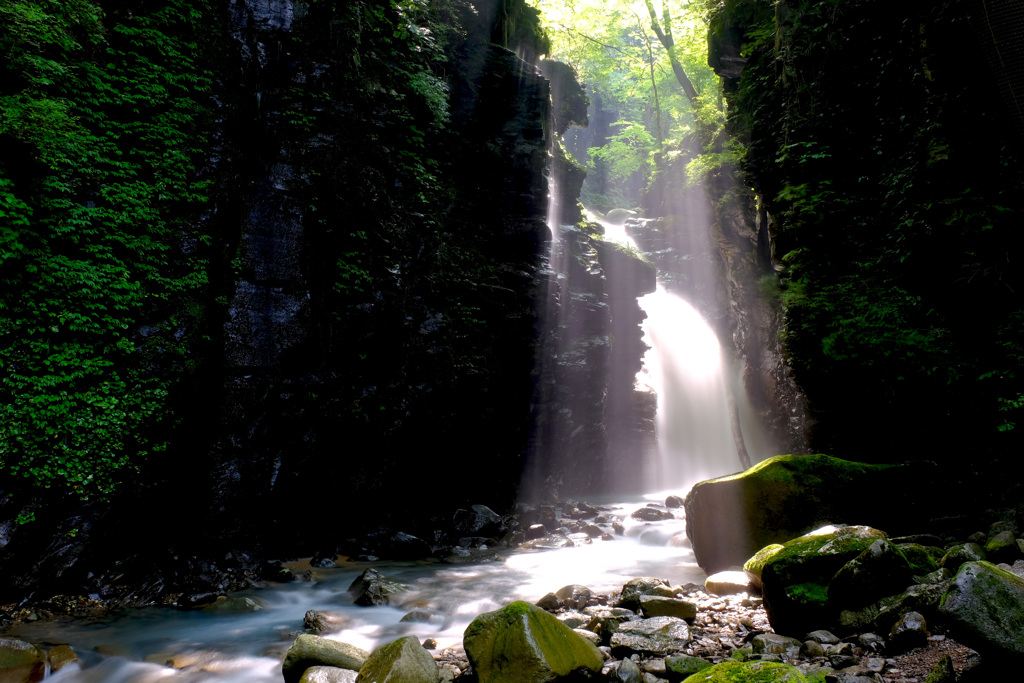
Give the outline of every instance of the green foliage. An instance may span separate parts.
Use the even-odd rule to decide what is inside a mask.
[[[992,444],[1012,432],[1021,410],[1022,324],[1019,277],[1010,273],[1024,246],[1014,223],[1021,216],[1024,187],[1018,150],[1008,143],[987,83],[962,62],[964,7],[954,2],[904,8],[880,21],[876,2],[798,2],[777,13],[761,0],[730,0],[712,12],[711,25],[733,37],[747,61],[741,77],[727,84],[730,128],[746,151],[736,159],[769,209],[782,274],[786,345],[797,377],[816,409],[818,447],[839,453],[862,451],[868,442],[862,427],[869,419],[879,430],[902,433],[906,425],[943,419],[966,425],[955,437],[961,445]],[[954,449],[948,429],[900,438],[918,448],[926,441],[938,449]]]
[[[7,475],[32,486],[53,489],[84,498],[109,495],[150,454],[166,449],[166,441],[154,429],[169,420],[168,397],[189,366],[180,338],[189,322],[184,303],[205,283],[204,261],[181,255],[182,221],[204,201],[204,185],[195,181],[196,128],[205,110],[199,100],[209,81],[195,61],[204,4],[173,0],[152,4],[131,16],[112,17],[104,29],[102,10],[91,1],[4,2],[0,16],[6,27],[0,46],[5,57],[3,87],[0,91],[0,141],[10,152],[0,164],[0,216],[2,220],[0,326],[0,460]]]
[[[601,159],[607,162],[612,178],[621,180],[646,169],[650,158],[656,147],[655,139],[643,124],[629,121],[620,121],[613,125],[618,129],[606,142],[604,146],[588,149],[589,155],[594,159]]]
[[[616,186],[601,191],[624,195],[611,205],[637,205],[637,190],[647,187],[672,159],[665,154],[691,146],[695,133],[720,129],[724,122],[719,106],[717,78],[707,64],[706,23],[693,3],[669,2],[666,9],[672,18],[673,50],[691,81],[700,94],[693,103],[685,96],[671,66],[668,52],[652,31],[649,14],[643,2],[608,2],[545,0],[537,3],[553,43],[552,57],[571,65],[589,89],[598,93],[606,110],[619,112],[619,125],[606,140],[588,150],[598,164],[606,165]],[[583,190],[590,203],[599,202],[598,191],[591,187],[600,173],[592,173]]]

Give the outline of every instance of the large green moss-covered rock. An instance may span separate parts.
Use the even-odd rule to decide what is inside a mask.
[[[517,601],[499,610],[480,615],[468,626],[464,634],[464,646],[471,665],[480,683],[495,683],[516,682],[545,683],[562,679],[580,670],[600,672],[604,659],[600,651],[592,644],[544,610],[522,601]]]
[[[852,526],[826,529],[793,539],[765,561],[761,574],[766,612],[774,630],[785,635],[799,635],[833,623],[837,609],[829,603],[829,585],[838,572],[852,560],[856,559],[876,541],[885,538],[885,533],[869,527]]]
[[[846,461],[826,455],[812,455],[782,455],[767,459],[743,472],[698,483],[685,498],[687,532],[698,564],[709,574],[742,564],[762,547],[792,539],[827,524],[854,523],[884,528],[896,536],[918,528],[927,511],[922,495],[933,472],[929,465],[875,465]],[[877,500],[886,500],[886,506],[877,505]]]
[[[953,623],[955,637],[979,651],[983,657],[991,655],[1000,658],[1010,658],[1024,662],[1024,579],[984,561],[963,563],[942,600],[938,611]]]
[[[705,669],[686,678],[684,683],[807,683],[808,679],[794,667],[778,663],[763,661],[747,662],[727,661]]]
[[[410,635],[378,647],[372,652],[359,672],[355,683],[437,683],[440,679],[440,671],[432,657],[421,645],[417,637]]]

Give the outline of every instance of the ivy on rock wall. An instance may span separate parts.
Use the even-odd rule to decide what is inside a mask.
[[[443,515],[471,503],[511,504],[529,433],[540,254],[547,238],[548,82],[515,52],[538,56],[548,48],[536,14],[523,0],[240,2],[95,0],[0,0],[2,75],[0,82],[0,406],[1,534],[13,516],[52,515],[4,544],[0,563],[25,586],[51,573],[75,581],[63,558],[82,576],[128,555],[183,558],[222,552],[225,545],[291,554],[333,550],[392,516],[408,531],[433,532],[428,513],[409,519],[417,504]],[[144,519],[148,530],[131,549],[118,547],[126,519]],[[308,500],[345,508],[310,520]]]
[[[774,258],[781,271],[786,317],[785,344],[798,380],[806,390],[818,420],[813,448],[865,457],[943,456],[971,446],[1006,449],[1020,415],[1024,327],[1019,263],[1024,251],[1019,225],[1024,186],[1020,163],[1021,143],[994,89],[992,72],[978,60],[975,3],[955,1],[896,5],[875,1],[835,2],[734,0],[723,4],[712,17],[712,62],[726,79],[731,128],[744,147],[743,170],[771,216]]]
[[[193,321],[204,284],[203,236],[182,230],[188,218],[202,210],[206,185],[195,176],[208,78],[196,59],[206,7],[203,2],[96,3],[88,0],[0,2],[0,55],[0,338],[0,456],[7,490],[52,489],[49,496],[106,497],[149,456],[164,449],[175,420],[172,396],[179,382],[196,368],[188,347],[195,330]],[[26,507],[22,520],[34,514]]]

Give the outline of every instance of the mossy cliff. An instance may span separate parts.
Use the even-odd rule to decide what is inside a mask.
[[[994,454],[1019,451],[1024,325],[1020,265],[1024,242],[1019,226],[1024,195],[1020,112],[1003,96],[1021,75],[993,57],[1020,48],[1010,34],[1024,19],[1008,4],[983,14],[981,4],[962,0],[902,3],[729,0],[711,14],[710,61],[722,77],[741,180],[735,199],[746,204],[773,271],[763,283],[784,308],[782,348],[810,403],[816,425],[810,437],[813,450],[882,461],[929,456],[951,461],[963,452]]]
[[[0,215],[3,219],[2,372],[0,563],[19,597],[35,579],[87,593],[100,592],[102,569],[131,556],[121,568],[165,591],[186,575],[215,576],[229,565],[240,572],[248,554],[330,554],[346,543],[426,504],[438,516],[480,501],[499,509],[513,500],[530,429],[541,256],[550,235],[545,223],[551,133],[549,85],[532,64],[547,48],[535,11],[520,0],[413,2],[43,1],[5,3],[0,90]],[[412,516],[431,529],[427,513]]]

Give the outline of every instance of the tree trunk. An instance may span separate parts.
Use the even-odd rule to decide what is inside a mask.
[[[685,72],[674,51],[674,39],[671,32],[671,16],[667,7],[663,4],[663,26],[659,22],[652,0],[645,0],[651,19],[651,27],[666,50],[676,79],[682,88],[690,103],[693,107],[698,93]]]

